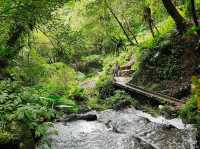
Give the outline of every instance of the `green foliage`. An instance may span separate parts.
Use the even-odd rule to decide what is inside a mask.
[[[55,109],[66,108],[67,113],[76,112],[85,104],[90,108],[99,109],[109,108],[121,101],[127,101],[136,106],[137,102],[131,98],[128,94],[122,91],[116,91],[112,84],[111,74],[114,64],[118,61],[120,65],[126,64],[130,57],[134,57],[136,62],[134,69],[140,69],[147,59],[151,63],[156,63],[156,58],[153,58],[159,50],[154,48],[161,43],[161,47],[165,47],[166,43],[161,42],[162,38],[167,36],[174,29],[175,25],[173,21],[167,14],[162,4],[159,0],[143,0],[139,1],[121,0],[109,0],[107,5],[104,0],[87,0],[75,1],[65,5],[68,0],[43,0],[39,1],[33,0],[0,0],[0,17],[2,21],[0,25],[0,58],[13,59],[10,63],[9,72],[13,79],[18,81],[1,81],[0,86],[0,109],[1,115],[0,122],[2,127],[7,130],[10,123],[15,122],[24,123],[29,129],[34,130],[36,136],[41,136],[45,134],[46,130],[49,126],[49,121],[56,116]],[[170,76],[177,76],[177,66],[172,56],[171,61],[165,58],[161,64],[159,74],[160,79],[175,79]],[[147,6],[151,7],[152,17],[160,33],[157,33],[155,39],[151,35],[147,24],[144,19],[143,9]],[[97,88],[86,91],[78,85],[81,81],[85,80],[85,76],[96,76],[97,80]],[[194,112],[189,112],[196,101],[193,101],[186,106],[182,113],[186,118]],[[129,45],[130,40],[133,41],[135,36],[139,43],[137,46]],[[85,74],[78,78],[77,71]],[[125,31],[131,39],[127,39]],[[6,139],[7,134],[1,136]],[[113,10],[112,14],[109,7]],[[193,32],[197,29],[192,29]]]
[[[111,106],[112,106],[120,102],[121,101],[128,101],[130,105],[138,106],[137,100],[136,102],[129,94],[124,91],[118,90],[117,89],[114,93],[114,95],[110,97],[106,98],[106,105]]]
[[[42,77],[45,71],[44,63],[45,64],[46,63],[44,59],[40,56],[36,50],[37,49],[33,49],[27,50],[29,49],[24,49],[24,54],[15,61],[16,62],[15,67],[10,68],[9,72],[10,72],[15,79],[22,82],[26,85],[34,85],[38,83]]]
[[[77,62],[77,59],[80,59],[83,54],[84,56],[85,51],[85,47],[86,45],[81,31],[77,31],[72,29],[69,25],[66,24],[66,15],[64,9],[63,11],[59,11],[55,14],[55,18],[47,24],[46,25],[41,27],[42,33],[48,38],[49,42],[53,47],[49,47],[51,52],[48,51],[46,52],[51,54],[51,61],[53,62],[57,61],[61,61],[66,63],[73,62]],[[41,46],[38,48],[42,50],[44,48]],[[45,56],[45,53],[42,54]]]
[[[102,61],[102,55],[98,55],[95,54],[91,55],[82,57],[80,61],[77,63],[76,67],[77,71],[79,71],[83,73],[88,77],[93,75],[96,74],[97,71],[100,71],[98,72],[102,71],[102,66],[103,68]]]
[[[194,124],[199,124],[200,120],[200,114],[198,110],[199,103],[198,99],[199,101],[200,93],[200,81],[197,77],[193,77],[192,82],[193,82],[193,86],[192,95],[188,101],[186,103],[181,109],[180,112],[180,116],[188,122]]]
[[[56,96],[60,96],[64,95],[67,91],[69,86],[74,83],[75,83],[76,78],[76,74],[74,70],[75,69],[73,69],[67,65],[66,65],[63,63],[56,63],[52,64],[47,64],[45,65],[45,69],[44,76],[41,81],[41,86],[45,87],[49,94],[51,95],[51,94]]]
[[[52,110],[50,103],[46,100],[41,98],[37,95],[33,89],[29,88],[24,88],[17,82],[12,82],[8,80],[9,81],[1,81],[0,84],[0,109],[1,113],[0,124],[2,130],[10,130],[9,125],[13,122],[17,122],[22,123],[31,130],[35,130],[35,136],[39,137],[42,135],[44,135],[50,123],[45,123],[49,121],[54,117],[55,117],[55,112],[53,108]]]
[[[9,58],[16,56],[21,48],[20,46],[22,42],[22,39],[19,43],[19,39],[25,37],[26,33],[30,33],[36,26],[36,24],[41,24],[46,23],[51,17],[52,19],[52,12],[56,10],[64,4],[66,2],[63,0],[57,0],[53,1],[45,0],[40,1],[28,0],[15,0],[17,1],[7,0],[8,1],[1,0],[0,3],[0,15],[2,22],[0,26],[1,35],[0,36],[0,45],[3,49],[7,49],[2,53],[2,51],[0,57],[4,57]]]
[[[59,105],[64,105],[68,108],[65,108],[67,113],[77,113],[79,109],[79,107],[76,102],[75,100],[74,102],[74,100],[63,97],[64,98],[61,98]]]
[[[85,69],[89,69],[87,68],[91,69],[92,69],[92,68],[101,70],[102,66],[102,59],[101,55],[89,55],[91,56],[84,57],[83,60],[84,61],[86,62]]]
[[[192,96],[187,102],[185,106],[181,108],[183,109],[180,110],[180,116],[189,123],[195,124],[199,124],[200,119],[200,115],[198,111],[197,110],[197,98],[194,97],[196,96]]]
[[[20,59],[16,62],[18,66],[12,68],[10,71],[16,79],[21,81],[23,84],[31,86],[35,91],[38,96],[42,99],[48,102],[50,107],[53,109],[57,109],[57,107],[63,111],[69,113],[77,112],[79,108],[77,104],[81,101],[84,101],[86,98],[84,94],[83,89],[78,85],[76,72],[72,68],[65,64],[60,62],[61,63],[47,64],[44,59],[37,53],[37,57],[30,55],[29,56],[30,60],[29,63],[23,62],[26,60]]]
[[[158,33],[154,39],[151,34],[147,34],[146,31],[139,34],[142,34],[140,35],[138,40],[140,41],[141,45],[140,47],[136,49],[136,53],[135,53],[137,61],[136,60],[137,64],[135,64],[139,67],[140,63],[144,61],[149,55],[152,51],[150,50],[159,44],[163,42],[160,41],[164,38],[165,38],[170,35],[174,28],[174,24],[175,25],[173,21],[169,16],[167,19],[159,23],[158,25],[159,35]]]
[[[174,107],[168,105],[164,105],[159,111],[159,114],[163,115],[165,117],[170,119],[176,117],[177,117],[177,112],[176,112]]]
[[[137,101],[132,98],[129,94],[124,91],[119,90],[115,90],[117,91],[114,91],[113,95],[109,97],[108,97],[105,99],[101,99],[98,101],[97,108],[99,103],[100,104],[102,108],[106,109],[107,108],[113,108],[117,110],[118,109],[124,108],[128,106],[132,105],[136,107],[140,106],[139,105]]]
[[[126,51],[121,52],[119,55],[116,55],[118,56],[110,54],[105,56],[103,62],[103,73],[102,71],[101,75],[103,79],[105,75],[110,76],[112,75],[112,71],[117,61],[121,67],[122,66],[128,63],[131,57],[132,58],[134,59],[135,53],[136,52],[134,52],[132,47],[128,48],[130,49],[126,49],[128,50]]]
[[[113,95],[114,94],[114,90],[115,90],[113,86],[111,78],[107,76],[101,76],[103,77],[99,79],[97,83],[97,89],[99,93],[99,98],[101,99],[105,99]]]
[[[192,27],[187,30],[186,35],[195,35],[193,34],[197,32],[196,31],[200,29],[200,27],[198,27],[194,25]]]
[[[94,109],[98,110],[99,109],[103,109],[103,106],[98,103],[99,102],[97,98],[90,98],[87,103],[87,105],[90,109]]]
[[[81,86],[76,85],[72,85],[71,87],[70,85],[70,89],[68,94],[69,98],[73,100],[78,102],[83,101],[87,98],[85,97],[83,88],[79,87]]]

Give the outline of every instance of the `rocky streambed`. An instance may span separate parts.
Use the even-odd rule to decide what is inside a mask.
[[[54,123],[55,128],[49,129],[49,135],[42,140],[47,141],[51,144],[52,149],[195,149],[196,139],[196,130],[190,125],[184,125],[180,119],[176,119],[168,120],[162,117],[155,118],[148,114],[137,110],[133,108],[129,108],[122,111],[107,110],[102,112],[97,112],[93,111],[86,114],[97,114],[97,120],[93,121],[80,120],[72,121],[68,121],[58,122]],[[37,149],[43,149],[48,148],[43,144],[37,145]],[[59,134],[52,133],[56,129]]]

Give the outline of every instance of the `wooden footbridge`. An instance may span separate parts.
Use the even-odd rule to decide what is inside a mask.
[[[185,101],[179,100],[173,97],[172,97],[158,93],[157,93],[150,91],[144,89],[133,84],[129,83],[131,78],[129,77],[115,77],[113,80],[113,84],[118,87],[129,91],[135,93],[136,93],[148,98],[149,99],[154,99],[162,103],[167,103],[171,105],[177,107],[175,108],[180,108],[183,103],[184,105]]]

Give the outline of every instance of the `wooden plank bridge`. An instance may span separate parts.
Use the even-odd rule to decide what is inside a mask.
[[[162,103],[162,102],[167,103],[176,107],[176,108],[180,108],[185,102],[186,101],[179,100],[173,97],[172,97],[158,93],[157,93],[150,91],[144,89],[133,84],[129,83],[130,79],[129,77],[115,77],[113,83],[114,85],[118,87],[129,91],[135,93],[139,94],[150,99],[154,99]]]

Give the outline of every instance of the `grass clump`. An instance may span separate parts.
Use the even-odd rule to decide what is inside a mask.
[[[97,81],[97,89],[99,94],[99,98],[101,99],[105,99],[113,95],[114,93],[115,88],[114,87],[112,83],[112,79],[108,76],[104,75],[106,76],[104,76]]]
[[[193,124],[198,124],[199,126],[200,122],[200,114],[198,110],[199,105],[200,93],[200,81],[197,77],[193,77],[192,80],[193,84],[192,91],[192,96],[190,98],[182,108],[181,108],[180,112],[180,116],[187,122],[189,122]]]
[[[200,115],[197,108],[197,98],[196,100],[195,96],[194,96],[190,97],[190,98],[184,106],[184,107],[181,108],[180,113],[181,118],[182,118],[187,122],[194,124],[199,124],[200,120]]]
[[[112,108],[116,110],[120,110],[127,107],[132,105],[136,107],[137,106],[139,105],[137,101],[132,98],[129,94],[124,91],[120,90],[117,90],[113,92],[113,95],[104,99],[99,99],[98,102],[103,108],[104,106],[104,109]]]
[[[116,109],[121,108],[118,106],[128,106],[132,105],[134,106],[138,106],[138,102],[132,98],[129,94],[124,91],[120,90],[116,90],[114,93],[114,95],[108,98],[106,98],[105,103],[106,105],[110,107],[114,107],[114,109]]]

